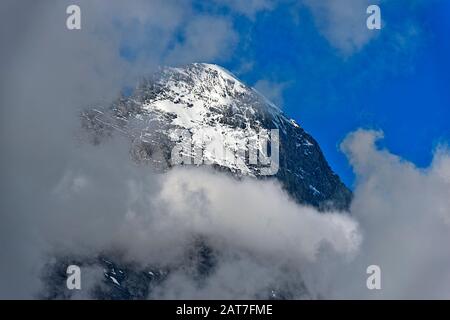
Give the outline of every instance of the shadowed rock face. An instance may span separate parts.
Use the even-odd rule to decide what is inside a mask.
[[[114,134],[121,134],[130,138],[131,159],[162,171],[172,168],[171,153],[177,142],[171,134],[176,128],[188,131],[194,142],[200,136],[211,138],[219,136],[231,148],[241,148],[242,154],[249,155],[248,146],[239,144],[239,138],[256,136],[263,130],[279,129],[279,168],[275,175],[269,176],[261,174],[261,166],[227,161],[215,155],[204,155],[204,160],[208,161],[218,170],[227,172],[236,177],[249,176],[259,179],[278,179],[289,195],[299,203],[313,206],[321,210],[332,209],[346,211],[350,205],[352,194],[331,169],[323,155],[317,142],[294,121],[252,88],[247,87],[227,71],[215,65],[194,63],[182,68],[166,68],[144,80],[129,97],[120,97],[112,106],[91,108],[82,113],[82,124],[92,142],[96,144]],[[163,283],[169,273],[175,270],[189,269],[193,280],[200,283],[215,270],[215,263],[221,253],[214,250],[208,245],[208,239],[197,239],[187,254],[186,265],[161,267],[150,266],[146,267],[124,264],[118,255],[101,253],[96,257],[70,257],[70,253],[65,257],[59,257],[50,264],[43,275],[46,285],[42,297],[50,299],[59,298],[70,298],[71,294],[65,287],[66,267],[72,263],[102,269],[104,277],[91,291],[91,297],[102,299],[143,299],[151,296],[152,288]],[[277,284],[260,293],[257,298],[269,299],[310,297],[301,281],[299,285]]]

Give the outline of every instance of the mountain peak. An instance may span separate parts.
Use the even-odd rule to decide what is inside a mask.
[[[191,138],[190,145],[199,146],[213,142],[225,150],[221,156],[202,151],[202,160],[221,170],[228,171],[237,176],[252,176],[258,178],[265,178],[261,166],[238,161],[230,161],[234,154],[248,155],[250,151],[249,146],[240,142],[244,139],[252,139],[264,131],[277,130],[279,137],[279,159],[278,170],[274,177],[279,180],[289,194],[298,202],[322,208],[347,209],[351,199],[351,193],[329,167],[316,141],[295,122],[255,90],[244,84],[222,67],[213,64],[195,63],[176,68],[170,67],[164,68],[141,83],[130,97],[121,98],[110,107],[85,113],[85,126],[95,130],[95,139],[107,132],[115,131],[130,137],[132,142],[132,153],[135,161],[146,162],[163,170],[171,168],[171,151],[178,142],[179,134],[173,134],[175,129],[185,130]]]

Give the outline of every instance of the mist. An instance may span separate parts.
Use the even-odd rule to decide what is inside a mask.
[[[124,88],[135,86],[139,78],[155,71],[158,66],[168,64],[174,65],[217,58],[217,54],[223,55],[234,46],[236,35],[227,18],[195,13],[188,2],[184,5],[176,1],[74,1],[8,1],[0,3],[1,15],[0,24],[2,48],[0,52],[0,65],[2,72],[0,89],[1,201],[1,284],[0,297],[33,297],[40,284],[39,277],[43,256],[62,242],[73,242],[70,238],[96,234],[96,226],[103,225],[113,234],[120,223],[114,218],[115,212],[124,213],[126,204],[123,182],[138,170],[129,160],[127,143],[119,137],[109,144],[95,149],[79,140],[80,111],[86,108],[109,104],[117,98]],[[66,7],[71,4],[78,4],[82,9],[82,29],[74,31],[66,28]],[[137,55],[130,60],[124,53],[128,41],[138,44]],[[85,193],[72,197],[60,193],[64,188],[94,192],[86,197]],[[195,27],[208,20],[213,30]],[[109,224],[102,215],[94,217],[100,211],[108,214]],[[79,234],[66,234],[66,229],[79,230]],[[179,30],[187,30],[181,39]],[[180,51],[186,51],[186,56],[176,54]],[[112,176],[108,168],[115,172]]]

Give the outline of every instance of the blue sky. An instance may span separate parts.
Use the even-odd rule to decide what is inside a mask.
[[[235,23],[246,39],[231,61],[224,65],[230,69],[239,71],[241,60],[249,60],[253,67],[246,72],[239,72],[239,77],[249,84],[255,84],[260,78],[266,78],[275,83],[285,83],[282,93],[282,109],[297,121],[318,140],[330,164],[348,186],[353,186],[354,178],[351,168],[338,146],[347,133],[360,127],[384,130],[385,138],[380,145],[421,167],[429,166],[435,146],[450,141],[450,1],[428,1],[412,7],[407,1],[393,1],[381,4],[383,29],[359,50],[350,54],[344,54],[330,43],[318,30],[310,11],[305,8],[298,8],[297,17],[293,17],[291,8],[281,6],[270,12],[261,13],[253,21],[243,18],[236,18]],[[397,44],[399,36],[404,37],[401,48]]]
[[[427,167],[431,161],[434,148],[450,140],[450,0],[343,0],[339,1],[321,0],[278,1],[258,0],[243,2],[228,0],[201,1],[194,0],[190,9],[198,16],[209,16],[208,20],[199,25],[204,29],[211,25],[211,30],[201,31],[217,35],[210,37],[216,48],[208,45],[209,39],[197,40],[191,43],[184,39],[186,33],[181,26],[167,47],[168,52],[174,49],[185,56],[183,62],[208,62],[220,64],[234,73],[247,84],[254,86],[276,103],[316,138],[331,166],[351,188],[354,184],[354,176],[346,158],[339,148],[339,144],[348,133],[359,128],[383,129],[385,137],[379,145],[420,167]],[[151,52],[155,42],[146,43],[149,37],[136,37],[130,30],[120,53],[132,62],[140,52]],[[365,10],[368,4],[380,4],[383,26],[380,31],[368,31],[365,24],[367,16]],[[201,48],[210,48],[212,53],[201,61],[190,61],[191,51],[195,51],[198,40]],[[232,44],[232,50],[221,44],[223,38]],[[232,29],[227,37],[224,30],[217,31],[218,27]],[[224,18],[226,22],[213,26],[213,22]]]
[[[282,83],[282,109],[297,121],[318,140],[331,166],[350,187],[354,184],[354,177],[350,166],[338,146],[347,133],[360,127],[384,130],[385,138],[380,145],[421,167],[428,166],[432,158],[433,150],[437,145],[450,141],[450,1],[433,1],[419,2],[415,5],[408,5],[408,1],[391,1],[380,5],[382,11],[383,29],[360,49],[350,54],[344,54],[329,42],[319,31],[310,10],[300,5],[294,15],[291,6],[277,6],[274,10],[258,14],[253,20],[237,16],[234,21],[243,42],[230,60],[225,63],[225,67],[236,71],[241,79],[250,84],[255,84],[261,79],[267,79],[275,84]],[[243,60],[251,63],[252,67],[244,72],[239,72]],[[398,43],[400,36],[403,42],[400,48]]]

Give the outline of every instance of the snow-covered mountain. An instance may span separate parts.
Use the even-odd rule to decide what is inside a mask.
[[[93,139],[97,141],[114,131],[127,135],[132,142],[133,158],[137,161],[143,161],[163,170],[171,167],[171,151],[178,142],[177,129],[181,129],[188,133],[194,146],[218,141],[224,149],[223,153],[202,152],[203,162],[207,162],[221,170],[229,171],[237,176],[246,175],[264,179],[271,177],[261,172],[262,166],[234,159],[232,155],[241,153],[248,158],[249,145],[241,142],[256,139],[263,130],[279,129],[279,166],[275,176],[294,199],[300,203],[312,205],[321,209],[332,208],[346,211],[351,200],[351,193],[331,169],[325,159],[317,142],[292,119],[288,117],[277,107],[252,88],[248,87],[223,68],[213,64],[195,63],[182,68],[165,68],[142,82],[131,96],[118,99],[110,108],[94,108],[84,113],[84,126],[93,132]],[[256,146],[261,150],[261,143]]]
[[[90,108],[82,113],[82,123],[94,143],[100,143],[112,134],[122,134],[130,139],[132,160],[146,164],[163,171],[173,166],[172,151],[179,142],[179,129],[188,133],[194,146],[218,141],[224,149],[224,154],[202,152],[203,161],[211,164],[215,168],[237,177],[248,176],[258,179],[278,179],[287,192],[299,203],[311,205],[323,210],[330,208],[345,211],[349,206],[352,194],[329,167],[316,141],[297,123],[259,93],[241,82],[230,73],[217,65],[194,63],[181,68],[165,68],[143,81],[130,96],[120,98],[111,106]],[[125,299],[146,298],[153,287],[163,283],[171,268],[133,266],[122,263],[119,258],[102,256],[88,258],[60,257],[50,265],[44,279],[47,286],[43,298],[69,298],[71,293],[65,290],[66,268],[69,264],[100,267],[104,269],[104,281],[93,294],[98,299]],[[278,129],[279,139],[278,165],[273,175],[263,174],[261,165],[243,161],[230,161],[236,153],[249,157],[250,144],[240,142],[255,139],[263,130]],[[214,266],[216,253],[208,245],[207,239],[199,238],[188,254],[187,265],[178,267],[193,269],[197,279],[208,276]],[[293,283],[288,290],[280,286],[260,293],[260,298],[291,298]],[[294,289],[298,298],[298,292],[307,297],[308,293],[300,281]],[[255,144],[260,152],[263,144]],[[194,153],[186,156],[195,158],[195,147]]]

